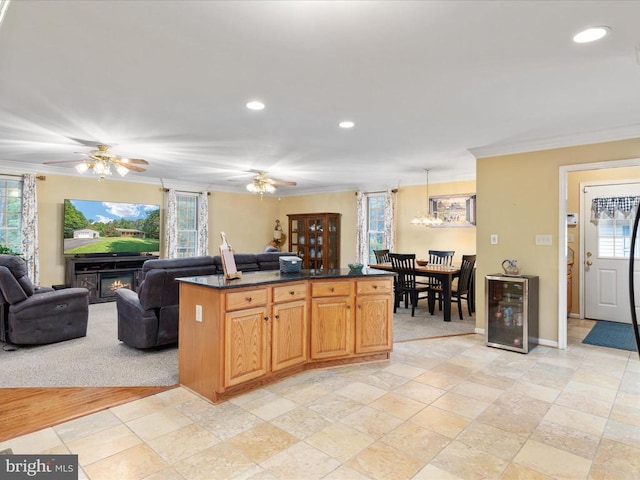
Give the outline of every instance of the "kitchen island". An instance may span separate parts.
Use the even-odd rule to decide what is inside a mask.
[[[179,327],[179,383],[214,403],[308,369],[389,359],[393,343],[393,273],[366,268],[359,274],[346,269],[304,270],[298,273],[281,273],[277,271],[245,272],[240,279],[227,280],[222,274],[180,278]]]

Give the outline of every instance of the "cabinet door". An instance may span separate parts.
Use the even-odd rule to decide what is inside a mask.
[[[225,387],[242,383],[265,375],[268,370],[268,329],[269,325],[266,307],[259,307],[251,309],[242,310],[225,314]]]
[[[311,359],[324,359],[348,355],[353,351],[352,331],[353,329],[351,303],[351,297],[328,297],[312,299],[311,330]]]
[[[367,295],[359,296],[356,301],[355,332],[355,353],[370,353],[391,350],[393,342],[392,323],[393,307],[391,295]]]
[[[296,365],[305,363],[307,360],[307,346],[308,342],[307,327],[307,303],[305,299],[296,301],[273,305],[273,312],[272,337],[272,370],[275,371]]]
[[[89,290],[89,298],[94,299],[98,297],[98,277],[97,273],[90,273],[86,274],[79,274],[75,275],[75,282],[72,283],[72,287],[80,287],[85,288]]]

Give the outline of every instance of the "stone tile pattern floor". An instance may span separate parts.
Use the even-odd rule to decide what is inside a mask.
[[[589,321],[569,320],[569,348],[565,350],[539,346],[526,355],[487,347],[481,334],[396,343],[391,361],[306,372],[214,406],[181,387],[2,443],[0,449],[12,448],[15,453],[78,453],[82,479],[100,480],[239,479],[270,480],[326,480],[409,479],[421,480],[532,479],[640,479],[640,361],[635,353],[580,344],[592,325]]]

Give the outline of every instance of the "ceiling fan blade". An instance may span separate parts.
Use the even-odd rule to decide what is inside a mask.
[[[288,181],[280,180],[269,178],[265,178],[265,181],[273,185],[292,186],[296,186],[297,184],[296,182],[292,181]]]
[[[48,165],[58,164],[69,163],[75,163],[82,162],[85,160],[79,159],[77,160],[58,161],[53,161],[43,162],[43,164]]]
[[[102,142],[97,142],[94,140],[90,140],[72,137],[66,137],[69,139],[79,144],[90,147],[97,147],[95,146],[99,144]]]
[[[126,168],[130,170],[138,172],[143,172],[147,170],[145,169],[137,166],[119,162],[114,162],[115,164],[124,166]]]
[[[123,157],[122,158],[118,157],[119,159],[125,163],[130,164],[140,164],[149,165],[149,161],[142,159],[135,159]]]

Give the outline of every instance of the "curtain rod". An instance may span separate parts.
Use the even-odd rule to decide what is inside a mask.
[[[362,192],[366,194],[377,193],[385,193],[389,190],[384,190],[382,191],[370,191]],[[398,189],[394,189],[390,190],[393,193],[397,193],[398,191]],[[355,195],[359,194],[357,193],[359,192],[355,192]]]
[[[203,192],[201,191],[193,191],[177,190],[176,188],[176,192],[185,193],[194,193],[199,194]],[[165,188],[160,189],[165,192],[167,192],[171,189]],[[211,192],[207,191],[207,196],[211,196]]]
[[[2,173],[1,172],[0,177],[14,177],[23,179],[24,177],[24,175],[16,174],[12,174]],[[35,177],[38,180],[42,180],[42,181],[46,180],[46,176],[42,175],[39,175]]]

